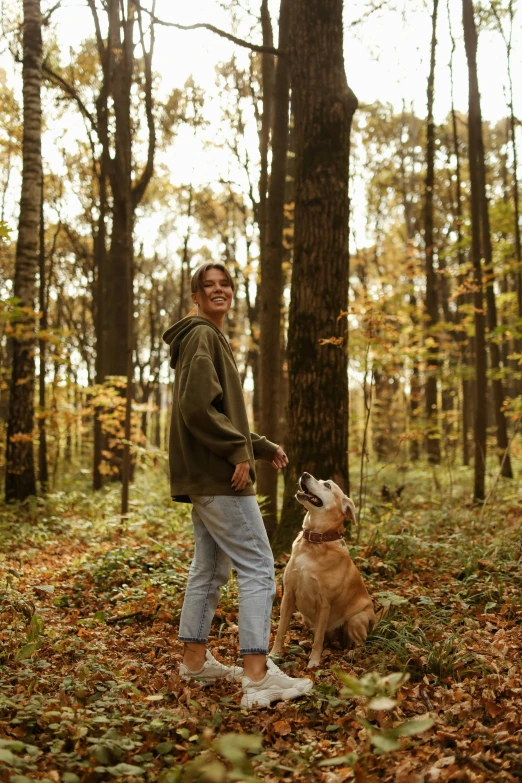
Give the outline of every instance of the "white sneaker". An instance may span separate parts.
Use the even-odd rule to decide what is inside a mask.
[[[310,691],[314,685],[309,678],[293,678],[283,673],[272,660],[267,659],[267,673],[261,681],[252,681],[247,677],[243,677],[242,682],[243,695],[240,706],[247,708],[258,707],[268,707],[273,702],[280,700],[291,700],[299,697]]]
[[[179,670],[180,677],[184,680],[195,679],[203,683],[211,683],[217,680],[235,680],[240,678],[243,673],[243,668],[235,666],[227,666],[216,660],[208,650],[206,650],[206,659],[204,665],[196,672],[189,670],[185,664],[181,663]]]

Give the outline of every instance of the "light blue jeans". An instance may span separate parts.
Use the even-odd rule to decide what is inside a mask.
[[[219,601],[221,588],[229,579],[232,565],[236,569],[239,591],[239,637],[241,654],[268,653],[272,604],[275,593],[274,561],[261,514],[255,496],[221,496],[189,496],[193,506],[192,516],[195,542],[195,553],[190,569],[179,627],[179,640],[185,642],[206,643],[215,611]]]

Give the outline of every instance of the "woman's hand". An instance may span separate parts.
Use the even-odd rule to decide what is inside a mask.
[[[249,462],[245,461],[236,465],[231,484],[234,490],[239,491],[243,490],[246,486],[249,480],[250,466]]]
[[[274,469],[282,469],[288,465],[288,458],[284,451],[279,446],[271,463],[271,464]]]

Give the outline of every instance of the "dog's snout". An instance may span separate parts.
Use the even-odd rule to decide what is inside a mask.
[[[307,472],[303,472],[302,477],[302,478],[307,479],[307,478],[311,478],[311,474],[310,474]]]

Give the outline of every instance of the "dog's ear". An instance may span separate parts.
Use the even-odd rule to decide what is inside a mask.
[[[345,518],[351,520],[354,524],[356,521],[356,511],[355,506],[350,497],[344,496],[342,502],[342,510]]]

